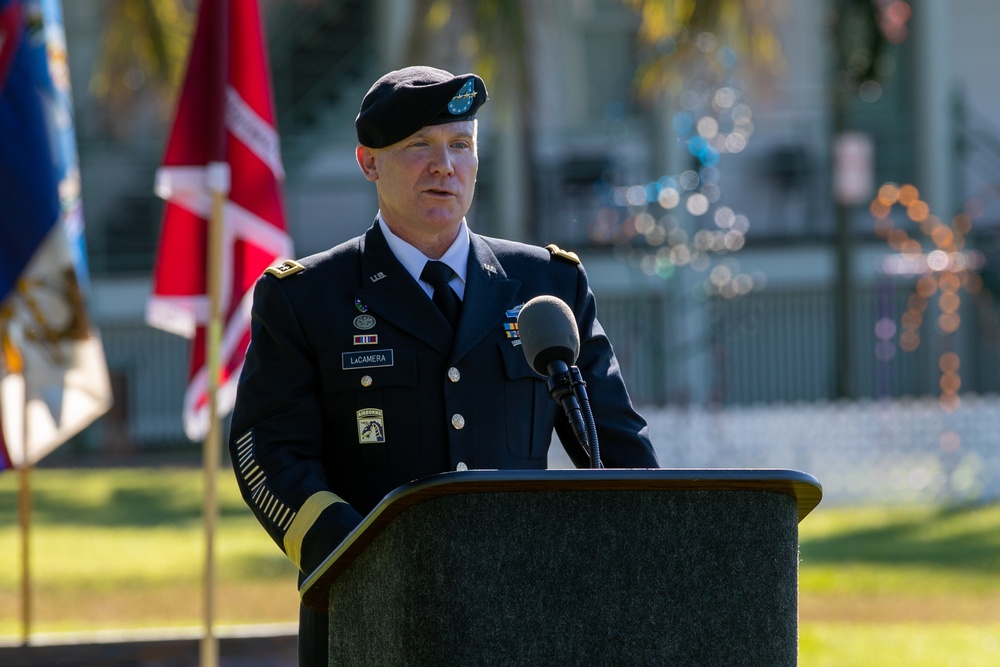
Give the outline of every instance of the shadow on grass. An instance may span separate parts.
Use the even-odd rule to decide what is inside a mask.
[[[294,576],[297,570],[294,564],[283,554],[276,547],[271,554],[244,554],[227,558],[226,563],[227,576],[244,578],[248,580],[258,580],[287,579]]]
[[[799,547],[803,560],[812,564],[855,563],[930,566],[938,568],[1000,573],[1000,506],[942,509],[919,518],[896,520],[881,526],[847,531],[826,537],[804,538]]]
[[[201,522],[203,518],[201,479],[194,473],[177,484],[177,475],[147,473],[126,481],[101,479],[95,483],[93,472],[88,480],[81,481],[84,487],[75,492],[72,478],[60,478],[58,486],[49,479],[42,479],[33,491],[31,500],[32,522],[38,525],[54,526],[141,528],[175,526]],[[219,489],[219,521],[253,518],[249,509],[238,495]],[[16,525],[18,521],[18,490],[6,484],[0,488],[0,525]],[[102,484],[99,494],[88,493],[94,484]]]

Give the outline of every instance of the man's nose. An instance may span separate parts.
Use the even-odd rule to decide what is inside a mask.
[[[453,163],[453,159],[449,147],[443,146],[434,150],[431,161],[430,170],[435,173],[450,174],[454,172]]]

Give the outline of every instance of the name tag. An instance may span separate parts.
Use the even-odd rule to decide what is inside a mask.
[[[393,349],[383,349],[381,350],[373,350],[361,352],[344,352],[342,355],[342,366],[344,370],[381,367],[393,366]]]

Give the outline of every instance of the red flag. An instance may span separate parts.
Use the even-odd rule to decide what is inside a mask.
[[[162,167],[157,172],[156,193],[167,201],[146,319],[149,324],[193,339],[188,384],[184,405],[185,430],[192,440],[200,440],[208,430],[206,327],[208,321],[207,262],[220,262],[222,270],[221,308],[222,332],[218,406],[220,415],[231,410],[236,384],[249,340],[249,320],[253,284],[267,267],[291,256],[293,247],[286,229],[281,187],[283,173],[258,2],[249,0],[202,0],[188,68]],[[208,165],[221,162],[229,165],[231,180],[229,195],[224,207],[222,257],[208,258],[208,230],[211,208]]]

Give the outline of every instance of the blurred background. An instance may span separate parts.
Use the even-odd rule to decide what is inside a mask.
[[[863,470],[894,475],[896,491],[911,495],[995,497],[999,490],[988,433],[993,401],[1000,384],[1000,328],[997,305],[1000,153],[1000,89],[990,84],[1000,6],[984,0],[704,0],[580,0],[463,2],[439,0],[262,0],[285,175],[285,204],[296,256],[323,250],[369,227],[377,204],[354,163],[354,117],[365,89],[384,71],[415,62],[484,74],[492,97],[481,116],[481,170],[471,224],[478,232],[542,244],[555,243],[581,254],[635,401],[649,417],[664,465],[799,465],[821,477],[835,458],[855,460],[855,449],[887,464]],[[195,0],[75,0],[64,7],[92,282],[91,315],[102,333],[115,395],[113,410],[64,451],[113,455],[189,447],[180,419],[188,341],[144,325],[163,203],[152,194],[193,28]],[[850,494],[836,475],[825,480],[828,501]],[[790,404],[809,414],[799,431],[788,422]]]
[[[992,665],[1000,651],[1000,457],[996,434],[1000,411],[1000,89],[993,81],[1000,56],[1000,2],[981,0],[260,0],[285,173],[284,202],[296,257],[320,251],[368,229],[377,209],[375,194],[354,163],[354,119],[364,91],[385,71],[416,63],[483,75],[492,99],[480,112],[480,172],[470,225],[480,233],[573,250],[583,261],[634,401],[647,418],[662,465],[669,467],[780,467],[807,471],[823,484],[824,500],[801,524],[800,658],[807,665]],[[34,478],[36,628],[42,633],[144,628],[187,627],[197,624],[200,560],[199,443],[187,439],[182,416],[190,342],[144,323],[165,204],[153,192],[186,66],[199,0],[74,0],[62,2],[89,264],[88,313],[101,335],[115,401],[111,410],[44,460]],[[225,465],[220,474],[219,623],[278,640],[285,655],[267,663],[259,640],[241,664],[290,664],[297,606],[294,569],[249,515]],[[17,557],[16,475],[0,475],[0,553]],[[10,567],[0,573],[0,640],[18,631],[18,574]],[[552,447],[550,466],[570,466],[560,447]],[[98,650],[93,664],[113,664]]]

